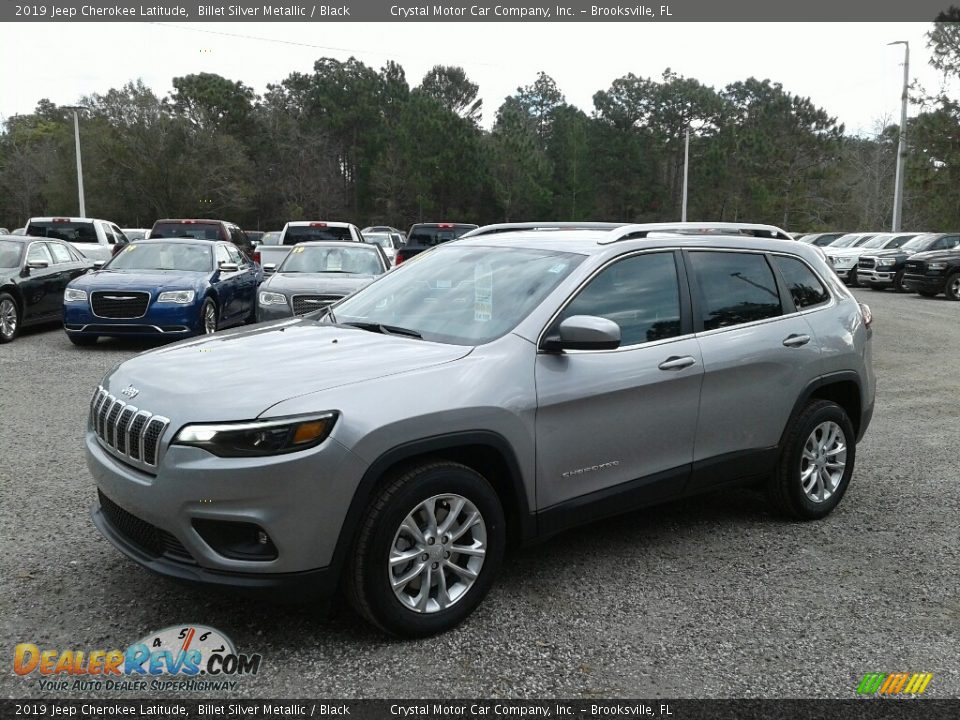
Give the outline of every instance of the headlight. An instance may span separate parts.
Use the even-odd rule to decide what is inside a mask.
[[[947,262],[931,262],[927,264],[927,269],[932,270],[944,270],[947,266]]]
[[[75,289],[67,288],[64,293],[64,302],[87,302],[87,293],[84,291]]]
[[[895,258],[881,258],[877,260],[877,266],[891,266],[895,264]]]
[[[199,447],[221,457],[242,457],[265,456],[299,451],[319,445],[330,433],[337,418],[337,412],[326,412],[320,414],[236,423],[187,425],[179,432],[172,443]]]
[[[259,300],[262,305],[287,305],[287,299],[285,295],[273,292],[264,291],[259,293]]]
[[[195,291],[191,290],[182,290],[180,291],[170,291],[161,293],[156,302],[163,303],[191,304],[195,301]]]

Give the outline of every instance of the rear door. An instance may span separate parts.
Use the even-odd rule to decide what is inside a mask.
[[[549,335],[562,320],[575,314],[605,317],[621,326],[621,348],[610,351],[567,351],[561,354],[538,353],[535,370],[538,407],[536,419],[537,499],[538,509],[553,508],[551,523],[561,527],[575,522],[580,504],[587,501],[602,514],[627,505],[640,505],[680,494],[686,482],[692,459],[703,365],[689,315],[689,298],[678,251],[642,252],[616,260],[596,274],[550,324]]]
[[[692,290],[694,322],[703,359],[704,375],[694,453],[694,467],[691,490],[754,474],[754,469],[770,462],[797,399],[819,366],[820,346],[805,316],[793,312],[793,304],[764,253],[748,251],[698,250],[685,252]]]

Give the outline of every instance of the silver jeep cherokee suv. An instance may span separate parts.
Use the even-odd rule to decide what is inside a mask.
[[[241,589],[280,589],[296,597],[342,588],[361,615],[390,633],[417,637],[448,629],[464,619],[490,589],[505,550],[584,522],[735,483],[762,484],[776,509],[796,519],[822,519],[841,501],[854,469],[856,443],[867,429],[874,406],[870,311],[854,299],[816,250],[769,226],[733,224],[487,226],[422,255],[333,306],[331,310],[175,344],[136,356],[110,370],[93,396],[86,439],[89,466],[99,488],[94,523],[118,549],[150,570],[179,579]],[[249,385],[250,368],[277,367],[268,383]]]

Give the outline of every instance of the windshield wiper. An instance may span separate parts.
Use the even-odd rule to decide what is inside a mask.
[[[354,327],[373,332],[377,332],[383,334],[400,335],[422,339],[421,333],[412,329],[378,323],[368,322],[345,322],[336,324],[345,326]]]

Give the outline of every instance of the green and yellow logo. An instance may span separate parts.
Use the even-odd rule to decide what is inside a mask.
[[[860,695],[872,695],[888,697],[897,696],[918,696],[923,694],[933,677],[932,673],[866,673],[855,691]]]

